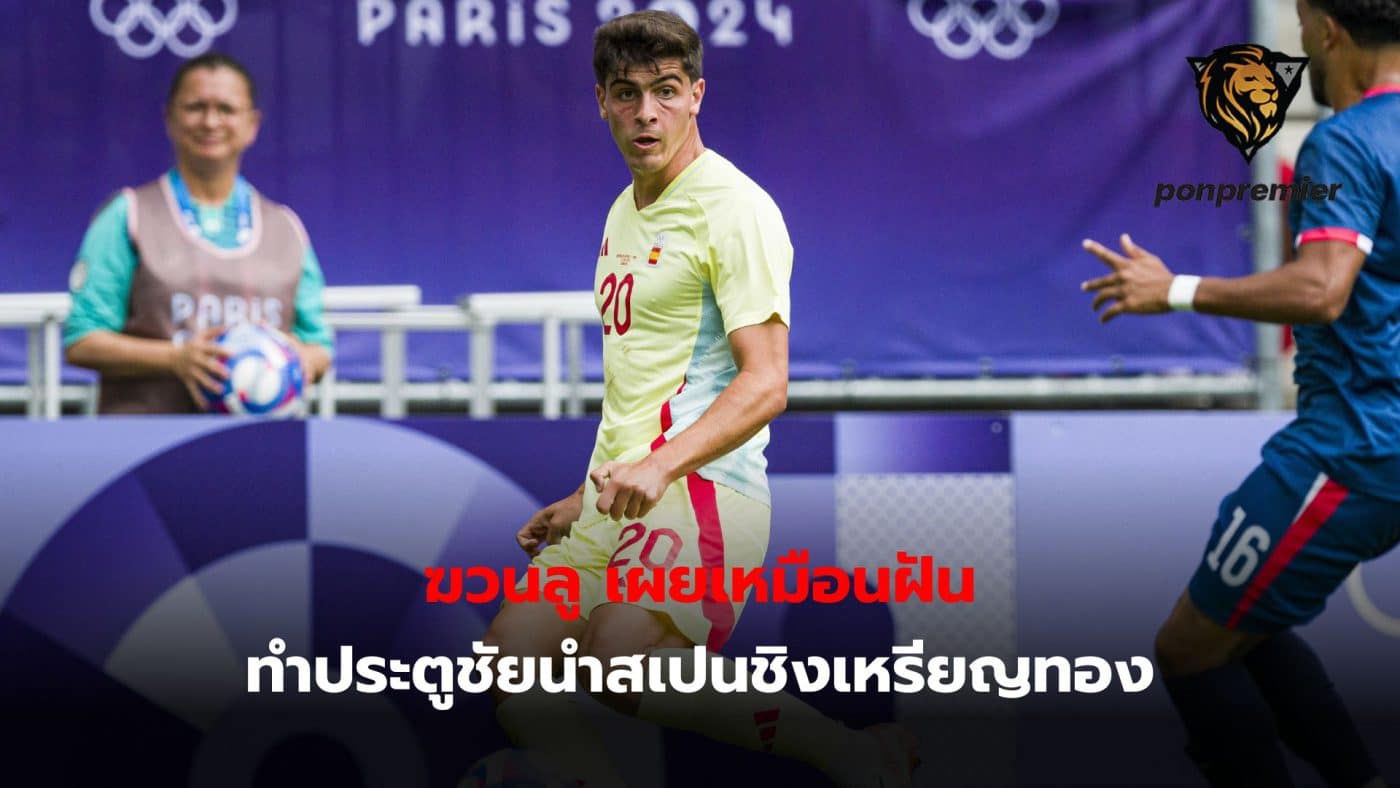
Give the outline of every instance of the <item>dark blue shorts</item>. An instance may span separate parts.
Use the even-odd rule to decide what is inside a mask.
[[[1342,583],[1358,563],[1381,555],[1400,541],[1400,504],[1346,489],[1306,462],[1260,464],[1239,487],[1223,499],[1203,558],[1189,585],[1190,598],[1201,611],[1222,625],[1245,632],[1272,633],[1306,623],[1323,611],[1328,596]]]

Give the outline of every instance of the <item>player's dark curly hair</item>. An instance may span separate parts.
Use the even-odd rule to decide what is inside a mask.
[[[171,107],[185,77],[194,69],[208,69],[227,68],[237,73],[245,83],[252,107],[257,108],[257,93],[254,80],[244,65],[229,55],[215,52],[210,52],[183,62],[173,76],[169,86],[166,101],[167,110]]]
[[[660,60],[674,58],[680,59],[682,69],[693,83],[702,76],[703,47],[698,34],[680,16],[667,12],[646,10],[618,17],[600,26],[595,33],[593,63],[597,84],[606,88],[608,80],[638,65],[646,65],[655,68]]]
[[[1356,43],[1364,47],[1375,47],[1400,44],[1400,0],[1308,0],[1311,4],[1334,18],[1351,36]]]

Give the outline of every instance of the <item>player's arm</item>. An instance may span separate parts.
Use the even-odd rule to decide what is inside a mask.
[[[1273,270],[1236,278],[1201,277],[1190,299],[1189,308],[1202,313],[1276,323],[1304,324],[1333,322],[1341,315],[1350,297],[1351,291],[1366,255],[1353,243],[1336,240],[1317,240],[1301,244],[1295,260]],[[1081,289],[1096,294],[1091,307],[1096,311],[1107,305],[1099,318],[1105,323],[1123,313],[1152,314],[1171,310],[1170,295],[1176,277],[1158,257],[1138,246],[1126,234],[1121,237],[1122,255],[1094,241],[1085,241],[1084,248],[1109,266],[1111,273],[1084,283]]]
[[[532,555],[546,545],[558,543],[570,531],[572,524],[581,517],[584,487],[580,485],[572,494],[536,512],[518,532],[516,537],[518,545],[528,554]]]
[[[1365,255],[1353,245],[1338,241],[1317,241],[1300,246],[1295,260],[1276,269],[1240,278],[1203,278],[1194,296],[1192,309],[1204,313],[1278,323],[1327,323],[1338,319],[1348,303],[1353,286],[1365,260]]]
[[[1135,244],[1124,234],[1121,255],[1093,241],[1084,241],[1084,247],[1112,269],[1108,274],[1084,283],[1083,289],[1094,294],[1093,309],[1107,306],[1100,317],[1105,323],[1122,313],[1156,313],[1175,308],[1276,323],[1326,323],[1337,319],[1345,309],[1357,277],[1372,246],[1382,206],[1387,204],[1386,187],[1376,155],[1343,126],[1324,122],[1313,129],[1300,150],[1294,179],[1305,176],[1314,182],[1339,185],[1325,200],[1304,200],[1298,206],[1298,234],[1296,259],[1274,270],[1236,278],[1174,277],[1160,259]]]
[[[642,517],[659,501],[669,484],[743,445],[786,408],[788,379],[788,328],[775,314],[765,322],[736,329],[727,335],[738,371],[734,378],[696,422],[637,463],[608,462],[591,472],[591,478],[600,491],[597,507],[616,519]]]
[[[694,424],[654,451],[649,457],[672,480],[680,478],[739,448],[786,409],[788,382],[788,327],[775,315],[763,323],[737,329],[728,336],[738,371],[735,377]]]

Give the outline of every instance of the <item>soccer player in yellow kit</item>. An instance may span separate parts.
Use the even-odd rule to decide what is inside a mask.
[[[662,602],[608,603],[605,585],[606,568],[669,567],[722,568],[728,586],[729,569],[761,567],[768,540],[771,509],[763,455],[769,424],[786,406],[790,274],[793,252],[779,208],[757,184],[700,141],[697,120],[706,86],[701,76],[702,47],[697,33],[674,14],[646,10],[607,22],[595,34],[594,65],[598,106],[633,177],[609,212],[593,285],[603,324],[605,393],[602,419],[586,482],[574,494],[538,512],[516,535],[539,569],[569,565],[580,575],[583,619],[563,621],[551,604],[506,604],[485,637],[505,655],[558,657],[564,638],[580,641],[580,653],[602,659],[646,653],[687,657],[697,643],[717,652],[731,633],[743,606],[711,595],[698,605]],[[624,713],[746,747],[804,760],[845,786],[908,786],[914,758],[912,737],[896,725],[853,731],[790,695],[722,694],[707,688],[698,693],[604,694],[598,699]],[[570,697],[539,691],[498,695],[498,719],[517,745],[542,752],[588,787],[621,785],[595,733]]]

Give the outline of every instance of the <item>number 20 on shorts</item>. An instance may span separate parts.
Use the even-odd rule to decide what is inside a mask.
[[[607,566],[609,569],[630,564],[632,559],[619,557],[621,553],[645,538],[645,541],[638,557],[641,564],[649,569],[662,568],[671,568],[679,554],[682,547],[682,539],[676,531],[668,528],[652,528],[649,533],[644,523],[635,522],[622,529],[619,535],[619,546],[612,556]],[[657,556],[663,538],[667,544],[664,556]]]
[[[1231,587],[1238,587],[1251,576],[1259,565],[1261,554],[1267,552],[1271,545],[1271,537],[1267,530],[1258,524],[1246,527],[1222,561],[1222,556],[1246,518],[1246,514],[1242,507],[1235,507],[1232,520],[1213,549],[1207,554],[1206,559],[1209,568],[1220,575],[1222,582]]]

